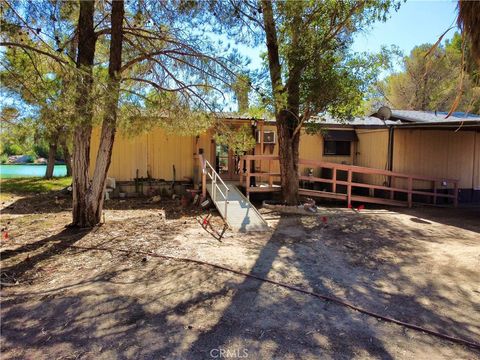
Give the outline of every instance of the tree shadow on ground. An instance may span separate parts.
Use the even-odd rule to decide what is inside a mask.
[[[368,354],[386,359],[391,357],[375,334],[375,330],[347,309],[339,307],[333,314],[330,310],[330,304],[302,295],[276,289],[272,292],[278,293],[276,297],[271,297],[263,288],[273,286],[247,277],[242,284],[238,286],[238,291],[231,303],[213,329],[201,335],[191,347],[189,355],[194,358],[212,358],[212,350],[223,349],[228,352],[242,353],[245,349],[256,358],[314,357],[322,357],[336,351],[344,358],[352,358],[360,349],[366,350]],[[274,261],[280,256],[279,251],[285,244],[273,236],[260,253],[256,263],[250,273],[256,276],[268,278],[272,270]],[[345,323],[348,318],[349,327],[354,327],[355,334],[341,334],[341,323]],[[348,337],[347,341],[338,341],[339,335]]]
[[[25,196],[17,199],[3,208],[1,210],[2,215],[10,214],[15,215],[23,215],[42,214],[57,213],[68,210],[71,210],[71,197],[59,191],[60,192],[51,192],[44,194],[21,194]]]
[[[24,292],[21,297],[13,297],[3,301],[2,332],[2,352],[9,358],[72,356],[83,358],[120,359],[130,358],[155,359],[167,357],[174,358],[181,353],[183,342],[190,337],[192,342],[195,331],[192,326],[179,320],[189,316],[189,312],[195,308],[200,308],[203,313],[208,311],[210,302],[226,297],[230,291],[227,285],[214,290],[205,291],[202,284],[208,284],[217,273],[214,269],[205,267],[200,274],[195,271],[196,265],[177,263],[175,264],[156,264],[143,271],[141,275],[131,279],[131,269],[116,269],[105,272],[88,280],[40,292]],[[160,283],[154,293],[140,296],[139,292],[144,292],[143,285],[154,282]],[[171,298],[181,299],[172,305]],[[32,303],[31,298],[40,299]],[[126,290],[118,292],[119,287]]]
[[[410,349],[433,350],[440,357],[447,357],[455,346],[451,343],[382,322],[343,307],[250,278],[244,278],[201,265],[163,260],[143,260],[132,252],[120,265],[108,264],[108,256],[91,252],[83,255],[98,256],[100,274],[59,287],[12,296],[3,301],[2,329],[3,349],[8,358],[43,357],[73,356],[91,358],[138,358],[147,359],[170,358],[204,359],[214,357],[211,351],[222,349],[240,353],[246,348],[250,358],[313,358],[330,357],[350,359],[355,357],[392,359]],[[441,245],[443,240],[424,232],[402,227],[400,223],[349,212],[341,214],[326,225],[315,218],[282,216],[274,232],[261,248],[256,248],[256,259],[249,273],[259,276],[288,283],[327,295],[340,297],[372,311],[442,332],[472,340],[479,335],[478,303],[471,293],[463,291],[460,279],[471,280],[476,275],[462,268],[450,273],[446,269],[442,279],[418,278],[407,269],[415,266],[429,273],[423,266],[431,261],[426,242]],[[140,246],[132,240],[131,250]],[[209,260],[221,264],[221,258]]]
[[[430,207],[428,206],[415,208],[399,208],[394,210],[397,212],[403,214],[412,215],[411,221],[415,221],[415,219],[419,217],[427,220],[436,222],[451,226],[453,226],[467,230],[478,232],[480,227],[480,205],[475,207],[455,208],[450,208]]]
[[[70,195],[60,191],[45,194],[27,195],[14,201],[1,209],[1,214],[21,215],[44,214],[56,213],[68,211],[72,210],[72,200]],[[152,202],[150,198],[144,197],[136,197],[138,198],[118,199],[112,199],[104,202],[104,210],[120,211],[139,210],[156,210],[163,211],[166,219],[178,219],[184,216],[194,216],[203,212],[203,210],[192,205],[187,206],[183,206],[179,200],[163,199],[159,202]]]
[[[42,239],[30,244],[26,244],[12,250],[3,250],[0,255],[0,258],[4,261],[14,256],[20,256],[25,253],[31,253],[45,246],[49,246],[47,248],[31,256],[29,254],[22,260],[10,266],[4,267],[3,265],[1,270],[2,278],[10,278],[17,279],[21,277],[30,270],[35,268],[38,264],[54,256],[58,256],[72,245],[80,240],[89,233],[91,229],[66,228],[59,233]]]
[[[421,220],[432,221],[459,228],[476,232],[480,232],[480,226],[479,222],[480,216],[480,205],[478,204],[460,206],[456,208],[452,206],[443,206],[423,205],[419,204],[415,205],[411,208],[399,206],[391,207],[386,207],[381,205],[357,203],[353,202],[352,207],[353,211],[360,205],[365,205],[368,210],[373,211],[378,211],[382,213],[389,212],[410,215],[412,222],[421,223]],[[320,204],[326,208],[342,208],[346,205],[341,202],[325,201],[321,201]]]
[[[420,241],[407,241],[412,235],[408,229],[403,229],[387,221],[367,222],[353,213],[344,217],[337,236],[329,243],[315,244],[324,240],[317,235],[309,236],[324,225],[307,226],[302,223],[302,218],[282,217],[275,232],[260,253],[250,273],[257,276],[280,280],[292,276],[297,279],[293,284],[327,296],[339,297],[377,313],[472,341],[480,334],[477,317],[479,305],[471,294],[463,293],[463,304],[449,298],[445,294],[462,292],[461,285],[443,278],[440,282],[429,281],[415,281],[412,275],[404,272],[405,268],[423,263],[429,255]],[[219,321],[211,330],[202,334],[190,348],[191,357],[209,358],[211,349],[239,350],[246,348],[257,357],[267,356],[273,358],[304,356],[319,357],[335,354],[335,357],[351,358],[359,355],[385,359],[392,358],[388,336],[377,324],[377,320],[343,307],[303,295],[281,291],[279,296],[270,296],[264,288],[273,286],[246,277]],[[416,340],[429,345],[442,344],[441,340],[429,337]],[[398,332],[404,333],[406,344],[410,340],[406,330],[399,327]],[[475,279],[475,273],[466,273],[465,278]],[[387,291],[380,287],[384,282],[391,285]],[[265,343],[269,344],[267,353],[263,353]],[[450,342],[442,342],[445,347],[452,346]],[[436,306],[427,306],[425,299]],[[315,255],[313,249],[322,250]]]

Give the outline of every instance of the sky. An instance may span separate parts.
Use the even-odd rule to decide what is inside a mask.
[[[392,12],[389,19],[383,23],[380,22],[373,24],[371,28],[367,29],[355,36],[354,42],[352,50],[358,52],[370,52],[374,53],[380,51],[382,45],[396,45],[407,56],[414,46],[426,43],[435,43],[441,34],[450,27],[455,24],[457,12],[456,7],[458,2],[445,0],[443,1],[419,1],[409,0],[403,3],[397,12]],[[251,63],[248,67],[252,70],[260,68],[261,64],[260,54],[265,48],[251,48],[241,45],[237,45],[240,52],[251,59]],[[229,107],[235,108],[234,103],[231,98],[225,101],[230,104]],[[444,39],[448,39],[452,37],[455,29],[447,34]],[[399,64],[394,68],[399,71]],[[381,77],[389,75],[385,72]],[[8,105],[4,103],[0,105]]]
[[[389,18],[385,23],[377,22],[367,29],[355,36],[352,50],[356,52],[379,52],[383,45],[389,46],[396,45],[406,56],[417,45],[428,43],[434,44],[441,35],[451,26],[456,25],[457,5],[457,1],[421,1],[407,0],[407,2],[403,3],[397,12],[392,11]],[[264,49],[258,48],[255,49],[239,46],[240,51],[251,59],[250,69],[255,69],[261,67],[261,61],[258,54]],[[451,38],[453,36],[455,29],[453,29],[445,35],[444,40]]]
[[[391,13],[391,17],[384,23],[376,23],[371,29],[359,34],[354,38],[353,51],[361,51],[378,52],[382,45],[396,45],[407,55],[414,46],[426,43],[435,43],[441,34],[447,30],[451,25],[456,25],[457,5],[457,1],[408,1],[402,4],[398,12]],[[444,37],[447,39],[453,36],[454,30],[452,30]]]
[[[352,50],[356,52],[363,52],[378,53],[383,46],[395,45],[407,56],[415,46],[427,43],[434,44],[443,33],[452,26],[456,26],[444,36],[443,41],[452,37],[456,30],[457,1],[444,0],[440,1],[426,0],[421,1],[415,0],[403,1],[398,11],[392,10],[386,22],[377,22],[367,29],[355,35]],[[251,61],[247,68],[255,71],[263,66],[260,57],[261,52],[265,51],[265,46],[253,48],[239,44],[234,44],[242,55],[249,57]],[[386,70],[379,74],[380,79],[388,76],[391,71],[401,71],[401,58],[393,59],[392,70]],[[236,109],[236,103],[230,94],[225,100],[227,112]],[[223,39],[228,42],[227,38]]]

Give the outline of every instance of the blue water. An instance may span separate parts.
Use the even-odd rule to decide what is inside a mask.
[[[44,177],[46,169],[46,165],[35,165],[31,164],[23,165],[5,165],[1,164],[0,167],[0,178],[8,178],[31,177]],[[53,176],[57,177],[61,177],[66,176],[66,165],[54,165],[54,171]]]

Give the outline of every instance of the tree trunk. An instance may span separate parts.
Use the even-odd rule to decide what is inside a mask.
[[[287,86],[287,90],[282,84],[281,72],[281,67],[275,21],[273,11],[272,2],[268,0],[262,0],[263,17],[268,55],[270,75],[274,100],[275,112],[279,146],[279,156],[281,180],[282,195],[287,204],[292,205],[298,205],[298,191],[299,187],[298,176],[298,151],[299,147],[300,131],[295,132],[296,125],[298,122],[298,109],[299,95],[298,78],[289,77],[295,81],[290,80]],[[288,92],[288,110],[285,109],[285,105],[282,101],[286,89]],[[295,71],[289,76],[296,75],[296,68]]]
[[[72,116],[63,126],[61,129],[62,135],[61,140],[61,144],[64,160],[66,167],[66,176],[68,177],[72,176],[72,157],[69,149],[68,144],[71,140],[72,134],[71,127],[74,122],[74,118]],[[76,31],[68,47],[68,55],[71,59],[75,59],[77,50],[78,42],[78,32]],[[73,79],[69,77],[65,77],[62,82],[63,86],[63,91],[68,91],[68,89],[71,85]]]
[[[106,178],[111,159],[112,150],[115,137],[118,103],[120,88],[120,78],[121,60],[123,40],[123,33],[122,26],[124,14],[124,5],[123,1],[114,1],[112,4],[111,27],[110,57],[109,62],[109,79],[107,87],[107,92],[108,96],[105,103],[105,108],[99,147],[92,182],[88,183],[89,152],[90,148],[91,125],[85,126],[76,130],[75,139],[75,143],[78,147],[79,154],[74,160],[74,168],[75,180],[80,179],[81,190],[84,190],[84,198],[74,198],[74,223],[76,214],[78,217],[77,225],[89,227],[94,226],[100,222],[102,212]],[[81,139],[85,140],[88,135],[88,142],[85,142],[83,147],[77,142]],[[88,186],[83,187],[84,183]]]
[[[107,90],[108,97],[106,99],[99,148],[97,155],[94,173],[89,196],[89,211],[91,215],[95,220],[95,225],[100,222],[103,205],[105,189],[105,182],[110,164],[116,129],[117,116],[119,95],[120,91],[120,73],[122,56],[123,34],[122,26],[124,14],[124,2],[119,0],[112,3],[112,12],[111,19],[112,26],[110,47],[109,70],[109,76]]]
[[[277,118],[277,127],[279,146],[279,157],[281,180],[282,195],[285,202],[290,205],[298,205],[298,193],[299,185],[298,170],[299,148],[300,132],[298,131],[295,135],[293,134],[294,130],[290,124],[289,117],[293,116],[287,111],[282,111]]]
[[[62,149],[64,160],[66,167],[67,173],[66,171],[66,176],[72,176],[72,161],[71,157],[66,140],[64,138],[62,141]]]
[[[77,84],[77,97],[76,101],[77,115],[77,124],[74,129],[73,170],[73,196],[72,225],[82,227],[91,226],[92,220],[87,211],[87,194],[89,186],[89,179],[88,175],[90,150],[90,142],[92,127],[93,109],[91,95],[93,80],[92,72],[94,60],[96,39],[94,29],[94,0],[80,1],[80,7],[78,25],[78,41],[77,64],[78,71]]]
[[[47,166],[45,176],[46,179],[51,179],[53,176],[55,161],[57,149],[57,142],[55,138],[54,140],[49,143],[49,150]]]

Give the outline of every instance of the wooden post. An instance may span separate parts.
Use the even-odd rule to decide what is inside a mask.
[[[392,205],[400,205],[395,199],[396,193],[407,194],[407,201],[403,201],[402,205],[413,207],[413,194],[425,195],[436,199],[432,201],[438,203],[438,199],[445,198],[453,199],[452,204],[457,206],[459,198],[459,184],[458,180],[450,179],[437,179],[419,175],[407,174],[377,169],[327,162],[303,159],[299,159],[299,164],[302,166],[322,167],[332,169],[333,173],[330,179],[325,179],[321,177],[317,177],[301,176],[300,181],[325,182],[332,184],[332,193],[327,193],[319,191],[304,191],[314,196],[346,199],[350,207],[353,199],[353,186],[358,187],[377,190],[375,189],[386,191],[387,197],[373,197],[365,200],[374,203]],[[272,167],[272,161],[278,161],[278,156],[254,155],[245,156],[246,162],[244,177],[246,177],[246,193],[258,191],[262,192],[279,190],[281,189],[273,189],[273,183],[276,172]],[[384,177],[390,177],[390,184],[378,185],[369,184],[365,181],[353,180],[353,173],[358,174],[381,175]],[[253,184],[251,180],[252,176],[260,177],[268,176],[269,188],[249,188]],[[254,159],[261,160],[259,159],[268,160],[268,172],[258,173],[252,170]],[[433,186],[433,190],[422,191],[414,189],[414,181],[428,181]],[[447,195],[439,191],[439,183],[448,182],[449,190],[452,189],[455,193],[449,192]],[[348,181],[340,181],[337,174],[340,170],[348,173]],[[341,195],[337,192],[339,184],[347,186],[347,191]],[[407,181],[408,185],[406,188],[400,184],[398,179],[402,179],[402,181]],[[428,203],[432,203],[429,198]]]
[[[206,185],[206,176],[207,176],[205,167],[206,167],[205,159],[204,158],[203,154],[198,154],[199,166],[200,175],[202,180],[202,198],[205,199],[206,197],[207,190]]]
[[[250,185],[250,173],[251,161],[249,160],[247,160],[246,165],[246,191],[247,199],[249,199]]]
[[[206,171],[203,167],[202,169],[202,198],[204,199],[206,198],[207,186],[206,176]]]
[[[413,188],[413,179],[412,177],[408,177],[408,207],[411,208],[413,204],[413,196],[412,192]]]
[[[244,174],[243,171],[243,167],[242,165],[244,161],[244,157],[242,155],[239,159],[239,168],[240,166],[239,173],[239,184],[241,188],[243,185],[243,178]]]
[[[391,176],[390,183],[390,187],[393,188],[395,187],[395,177],[393,176]],[[394,198],[394,190],[391,190],[390,193],[390,199],[393,200]]]
[[[273,179],[271,175],[272,170],[271,169],[272,160],[270,158],[268,161],[268,170],[269,174],[268,179],[269,187],[273,187]]]
[[[264,155],[264,123],[265,122],[261,121],[260,128],[260,147],[261,147],[260,151],[260,155]],[[260,162],[260,171],[262,168],[263,163],[261,159]],[[255,169],[254,170],[255,172]]]
[[[352,180],[352,170],[350,169],[348,170],[347,187],[347,203],[348,207],[351,207],[351,202],[352,184],[351,186]]]
[[[202,179],[202,198],[206,200],[207,194],[207,174],[205,170],[205,159],[202,154],[198,154],[198,163],[199,167],[198,167],[201,179]]]
[[[455,208],[458,207],[458,181],[455,181],[454,184],[454,206]]]
[[[336,185],[337,177],[337,169],[338,168],[334,167],[332,169],[332,181],[333,179],[332,188],[332,192],[335,193],[336,193],[336,187],[337,183]]]

